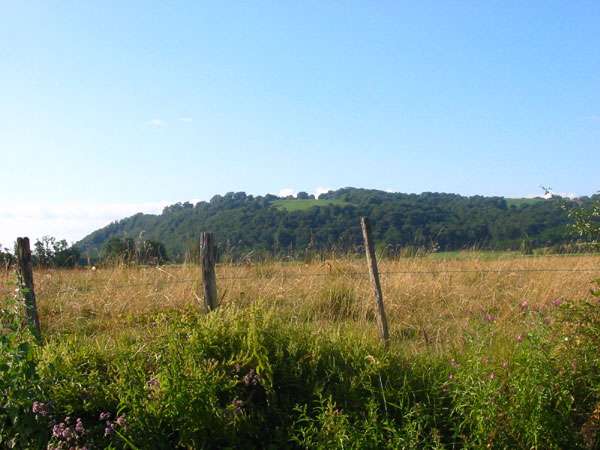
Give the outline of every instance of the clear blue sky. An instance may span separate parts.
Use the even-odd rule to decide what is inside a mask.
[[[0,162],[4,187],[0,192],[0,242],[6,244],[17,233],[39,234],[44,229],[74,241],[104,222],[136,209],[156,210],[165,202],[210,198],[213,194],[240,190],[257,194],[354,186],[406,192],[436,191],[517,196],[541,193],[539,184],[550,185],[558,192],[589,194],[600,189],[600,2],[412,1],[135,2],[43,1],[0,3]]]

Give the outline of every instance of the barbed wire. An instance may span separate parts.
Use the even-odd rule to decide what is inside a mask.
[[[431,275],[454,274],[496,274],[500,275],[518,273],[600,273],[600,268],[514,268],[512,269],[455,269],[433,270],[404,270],[380,271],[379,274],[383,276],[400,275]],[[86,290],[116,289],[147,286],[161,286],[174,284],[193,283],[200,282],[200,278],[170,279],[162,279],[149,282],[139,282],[113,283],[111,278],[91,278],[85,280],[82,286],[69,286],[69,289],[81,291]],[[286,279],[320,277],[334,277],[338,276],[361,277],[369,276],[369,272],[363,271],[332,271],[317,273],[281,272],[273,274],[226,275],[217,277],[217,281],[231,281],[253,279]],[[13,292],[14,288],[0,286],[0,292],[6,293]]]

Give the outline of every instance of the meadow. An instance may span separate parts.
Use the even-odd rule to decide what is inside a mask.
[[[523,257],[512,253],[461,253],[380,260],[381,281],[392,340],[386,350],[378,340],[373,297],[364,259],[352,256],[321,258],[303,262],[268,261],[216,266],[220,309],[207,314],[202,303],[199,268],[193,264],[156,267],[123,266],[35,271],[35,281],[44,343],[38,345],[22,325],[18,299],[12,299],[11,274],[5,274],[0,363],[0,384],[4,398],[0,408],[0,446],[24,448],[599,448],[600,412],[600,317],[594,279],[600,276],[600,255]]]

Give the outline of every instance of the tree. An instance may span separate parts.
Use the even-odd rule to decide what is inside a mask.
[[[581,204],[569,210],[568,214],[572,222],[571,226],[577,237],[581,240],[588,243],[596,244],[600,243],[600,199],[597,195],[590,204]]]
[[[66,240],[59,240],[50,236],[45,236],[34,243],[33,260],[34,265],[45,267],[72,267],[79,263],[81,254],[79,249],[74,246],[69,246]]]
[[[102,258],[105,260],[113,263],[118,262],[129,263],[134,261],[136,253],[135,248],[135,242],[130,238],[111,237],[105,244],[102,250]]]
[[[6,270],[8,270],[11,268],[15,261],[15,257],[11,254],[7,248],[3,248],[0,244],[0,267]]]

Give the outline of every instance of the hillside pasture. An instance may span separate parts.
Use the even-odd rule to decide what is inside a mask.
[[[291,212],[296,211],[305,211],[314,207],[337,206],[343,207],[344,206],[351,206],[351,203],[337,199],[279,199],[281,200],[276,200],[271,203],[274,207]]]

